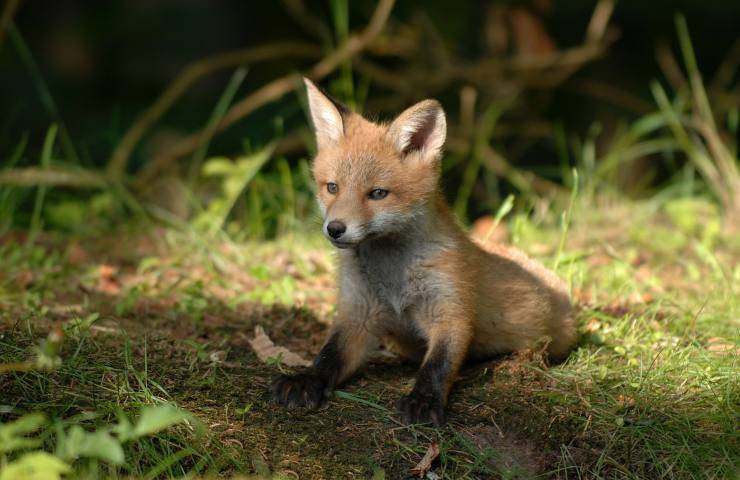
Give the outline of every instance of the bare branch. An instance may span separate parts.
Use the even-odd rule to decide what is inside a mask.
[[[296,23],[299,26],[306,32],[319,39],[323,45],[327,46],[331,45],[332,39],[332,33],[329,27],[319,18],[311,13],[303,0],[281,0],[286,11]]]
[[[103,188],[109,184],[106,178],[101,174],[93,171],[54,167],[43,168],[33,167],[23,168],[4,170],[0,170],[0,185],[33,186],[43,185],[85,188]]]
[[[588,26],[585,39],[586,43],[590,43],[599,42],[604,36],[615,6],[615,0],[601,0],[595,8]]]
[[[6,30],[12,21],[21,3],[21,0],[7,0],[0,19],[0,48],[2,47],[3,41],[5,36]]]
[[[320,80],[328,75],[343,63],[361,51],[381,32],[387,21],[396,0],[380,0],[367,26],[361,33],[350,36],[347,41],[312,67],[307,75],[314,80]],[[216,128],[217,133],[224,130],[251,113],[265,105],[278,99],[292,91],[301,83],[297,74],[292,73],[276,79],[262,87],[230,108]],[[165,166],[181,157],[190,153],[199,145],[203,131],[199,131],[186,137],[167,151],[154,158],[142,171],[136,182],[140,185],[146,184],[158,172]]]
[[[149,128],[171,108],[174,104],[196,81],[205,76],[219,71],[251,62],[264,61],[286,56],[293,56],[314,58],[320,56],[320,49],[311,45],[299,43],[279,43],[227,52],[200,60],[188,65],[147,110],[142,113],[131,126],[115,149],[108,163],[107,172],[115,178],[119,178],[124,172],[132,151]]]

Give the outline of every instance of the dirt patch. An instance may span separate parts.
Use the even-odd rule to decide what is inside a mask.
[[[548,464],[552,459],[541,450],[541,445],[525,438],[521,438],[515,433],[505,432],[496,427],[480,424],[463,430],[466,437],[478,448],[483,452],[491,452],[488,461],[492,468],[498,469],[503,477],[513,479],[529,479],[543,472]]]
[[[430,474],[446,478],[566,478],[572,469],[605,477],[619,475],[627,465],[647,474],[662,471],[645,465],[644,458],[663,458],[665,468],[673,468],[672,451],[694,444],[706,444],[707,458],[722,463],[727,448],[720,433],[730,435],[734,423],[707,419],[708,401],[687,412],[675,407],[672,395],[684,385],[666,383],[665,392],[657,385],[648,398],[637,377],[620,376],[631,367],[629,361],[651,362],[616,351],[622,337],[607,329],[626,318],[646,318],[625,331],[644,330],[634,344],[667,332],[669,318],[651,302],[635,304],[626,300],[600,307],[587,304],[579,313],[585,334],[573,362],[548,367],[538,350],[464,367],[450,396],[448,425],[440,429],[402,425],[395,416],[394,402],[411,388],[417,366],[387,355],[378,355],[318,411],[287,410],[270,403],[267,389],[273,376],[288,369],[274,362],[260,363],[248,343],[259,324],[274,342],[309,360],[319,351],[332,316],[330,269],[323,258],[277,256],[276,271],[265,271],[267,253],[254,253],[259,269],[247,264],[216,269],[202,258],[180,252],[182,262],[142,241],[131,251],[107,250],[104,246],[68,247],[75,254],[66,260],[53,251],[34,253],[33,258],[0,265],[0,283],[8,294],[0,302],[0,364],[33,358],[49,331],[62,327],[67,333],[58,369],[0,376],[0,422],[28,411],[44,411],[54,419],[85,418],[114,421],[118,410],[134,411],[142,404],[171,400],[194,414],[207,426],[207,435],[195,439],[190,431],[177,431],[160,444],[193,451],[178,461],[184,472],[197,467],[199,473],[217,476],[280,472],[296,478],[407,478],[433,443],[439,446],[439,456],[432,462]],[[269,306],[248,296],[232,301],[246,285],[267,292],[262,300],[287,293],[296,301]],[[705,342],[726,350],[726,342],[715,335]],[[710,464],[698,455],[690,459],[701,469]],[[725,359],[716,347],[706,349],[714,358]],[[148,457],[136,458],[145,473]],[[270,291],[273,280],[286,289]],[[656,400],[668,414],[652,409]],[[662,436],[647,437],[658,426]],[[652,446],[656,437],[665,445]],[[681,344],[696,344],[692,337]]]

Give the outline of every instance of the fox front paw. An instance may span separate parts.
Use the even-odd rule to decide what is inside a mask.
[[[304,407],[310,409],[315,409],[322,405],[327,396],[326,393],[326,382],[320,377],[311,373],[303,373],[294,375],[280,375],[273,380],[271,387],[271,394],[273,401],[289,408]]]
[[[439,427],[445,424],[446,419],[444,406],[441,400],[437,397],[433,395],[411,392],[410,394],[403,397],[395,404],[402,421],[406,424],[431,423],[435,426]]]

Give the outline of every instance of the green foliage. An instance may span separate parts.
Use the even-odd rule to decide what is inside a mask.
[[[721,225],[721,219],[719,210],[717,205],[701,198],[678,198],[666,202],[664,209],[671,222],[677,227],[686,235],[691,236],[697,236],[701,238],[702,245],[708,248],[712,248],[720,233]]]
[[[197,150],[194,152],[190,166],[190,183],[192,185],[200,170],[203,162],[206,157],[209,144],[215,132],[219,121],[223,118],[237,91],[241,85],[247,73],[246,67],[239,67],[234,73],[222,95],[215,106],[207,125],[205,129],[205,133]]]
[[[166,404],[157,406],[148,406],[143,408],[137,421],[132,425],[125,417],[121,417],[118,424],[114,430],[122,441],[129,441],[154,434],[173,425],[187,421],[192,420],[192,416],[188,413],[172,405]]]
[[[74,425],[65,433],[61,433],[57,441],[57,450],[56,454],[63,459],[72,462],[80,458],[98,459],[114,465],[122,465],[124,461],[124,452],[121,443],[108,432],[104,430],[99,430],[92,432],[86,432],[80,425]]]
[[[39,451],[26,454],[22,456],[17,460],[10,463],[0,471],[0,480],[15,480],[19,479],[34,480],[60,480],[62,476],[71,472],[71,468],[68,464],[56,457],[48,453]]]
[[[14,421],[0,425],[0,479],[14,480],[22,478],[37,479],[59,479],[64,474],[71,473],[73,465],[80,461],[101,461],[114,466],[123,466],[125,462],[125,445],[156,434],[177,424],[193,421],[193,417],[188,413],[170,404],[144,406],[133,425],[126,415],[120,412],[118,424],[110,426],[100,426],[94,431],[86,431],[81,425],[73,424],[65,430],[59,425],[55,428],[48,424],[44,415],[39,413],[25,415]],[[34,450],[43,444],[44,429],[54,430],[56,437],[54,454],[41,450]],[[39,430],[43,430],[34,437],[27,436]],[[16,454],[24,451],[20,456],[14,455],[7,461],[9,454]]]
[[[203,176],[220,179],[220,195],[209,202],[205,210],[194,219],[193,224],[195,228],[211,235],[221,230],[240,195],[262,167],[271,157],[274,146],[268,146],[252,155],[241,157],[233,162],[226,158],[219,157],[208,160],[203,167]]]
[[[43,427],[46,422],[45,416],[40,413],[33,413],[6,424],[0,424],[0,454],[7,454],[19,450],[37,447],[41,442],[37,439],[28,438],[25,436]]]
[[[564,185],[565,189],[516,164],[520,147],[499,137],[517,114],[514,103],[488,100],[465,133],[449,107],[451,131],[470,145],[447,156],[442,165],[456,212],[464,222],[479,214],[496,212],[492,228],[507,227],[513,243],[553,266],[568,282],[579,304],[580,347],[565,364],[544,370],[536,358],[492,363],[495,372],[467,373],[456,388],[453,426],[445,431],[397,425],[391,401],[408,388],[406,379],[385,376],[382,365],[335,395],[333,408],[308,415],[273,410],[264,395],[269,375],[287,368],[278,355],[257,366],[244,348],[243,327],[268,322],[292,341],[312,337],[325,326],[308,323],[303,307],[317,308],[317,316],[331,318],[331,265],[325,245],[302,233],[316,215],[310,165],[306,158],[274,153],[293,140],[284,132],[284,110],[275,116],[273,142],[257,150],[245,139],[244,155],[208,157],[212,138],[245,80],[246,68],[237,68],[213,109],[186,171],[190,209],[179,220],[161,214],[168,227],[133,229],[150,233],[159,249],[125,261],[127,281],[116,290],[100,292],[100,265],[67,266],[63,253],[70,234],[85,239],[119,226],[125,212],[145,211],[134,182],[111,183],[93,195],[43,186],[0,189],[0,234],[20,225],[31,230],[28,239],[0,243],[0,321],[8,327],[0,333],[0,374],[9,391],[0,426],[0,480],[113,476],[180,477],[207,474],[254,473],[263,478],[290,478],[272,469],[282,460],[314,447],[323,473],[325,462],[342,461],[362,472],[356,458],[334,459],[356,443],[374,454],[363,474],[388,479],[424,451],[431,438],[441,443],[436,469],[445,478],[525,478],[533,473],[499,444],[480,445],[468,433],[484,422],[519,432],[547,452],[546,476],[589,478],[730,478],[737,468],[737,369],[740,268],[738,238],[724,232],[738,192],[737,158],[738,106],[720,110],[712,104],[700,74],[685,19],[678,17],[675,24],[688,83],[674,91],[655,81],[650,86],[656,109],[618,125],[613,132],[597,123],[581,134],[556,124],[551,136],[562,163],[556,172],[537,172]],[[9,34],[52,121],[40,150],[39,169],[80,162],[54,102],[24,39],[12,25]],[[347,59],[328,81],[330,92],[361,112],[371,78]],[[676,173],[654,193],[650,167],[625,184],[625,168],[642,158]],[[331,0],[335,47],[349,40],[350,1]],[[173,403],[184,398],[215,425],[228,427],[202,442],[199,420]],[[23,135],[3,162],[3,169],[26,165],[29,135]],[[148,349],[158,336],[169,342],[152,361]],[[353,440],[345,444],[330,436],[338,432]],[[310,145],[310,132],[300,129],[299,139]],[[116,248],[129,241],[115,230]],[[141,335],[119,338],[128,328]],[[244,242],[276,237],[276,242]]]
[[[295,280],[289,276],[284,276],[278,280],[270,282],[269,286],[255,289],[245,295],[243,299],[254,301],[269,305],[277,303],[287,305],[293,304],[296,287]]]

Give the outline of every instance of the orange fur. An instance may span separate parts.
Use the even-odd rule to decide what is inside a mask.
[[[439,190],[440,158],[446,130],[445,116],[437,101],[427,100],[410,107],[390,124],[377,124],[367,120],[332,100],[307,81],[307,89],[319,150],[313,164],[318,201],[324,215],[324,232],[340,250],[338,317],[324,351],[316,360],[317,371],[330,372],[340,382],[350,376],[382,339],[404,355],[422,361],[414,391],[400,402],[399,410],[406,421],[443,421],[443,407],[458,370],[466,358],[480,358],[527,348],[548,337],[548,352],[553,358],[564,358],[577,341],[571,305],[564,284],[557,276],[516,249],[501,246],[485,251],[471,241],[459,226]],[[306,378],[281,381],[288,392]],[[334,350],[338,351],[333,369],[327,359]],[[385,194],[376,198],[372,192],[380,188]]]
[[[553,357],[562,358],[569,352],[576,340],[575,326],[565,286],[557,276],[519,250],[510,247],[498,246],[485,251],[471,241],[458,225],[438,189],[439,169],[438,156],[426,159],[419,155],[404,158],[395,148],[389,136],[389,125],[373,123],[354,113],[342,115],[343,133],[339,141],[320,150],[314,160],[313,170],[318,189],[318,199],[324,210],[335,218],[365,224],[381,213],[409,215],[423,203],[427,202],[431,223],[426,230],[427,242],[442,246],[425,260],[424,269],[438,272],[446,283],[440,302],[445,307],[433,313],[444,318],[396,318],[397,322],[415,321],[422,330],[421,335],[427,345],[440,336],[458,343],[456,365],[466,356],[481,358],[489,355],[520,350],[533,345],[543,337],[549,337],[548,351]],[[405,337],[409,329],[392,327],[375,334],[386,338],[405,355],[415,358],[420,356],[418,339]],[[356,299],[344,297],[363,294],[340,285],[340,317],[338,329],[342,329],[342,317],[368,316],[371,309],[364,306],[358,308]],[[367,191],[380,186],[392,193],[380,202],[368,199]],[[339,194],[330,194],[325,187],[330,181],[338,184]],[[354,254],[341,250],[340,263]],[[375,311],[363,324],[378,316]],[[413,107],[399,117],[413,114]],[[351,365],[355,368],[362,362],[352,361]],[[374,305],[374,310],[382,310],[381,305]],[[363,299],[362,304],[373,300]]]

